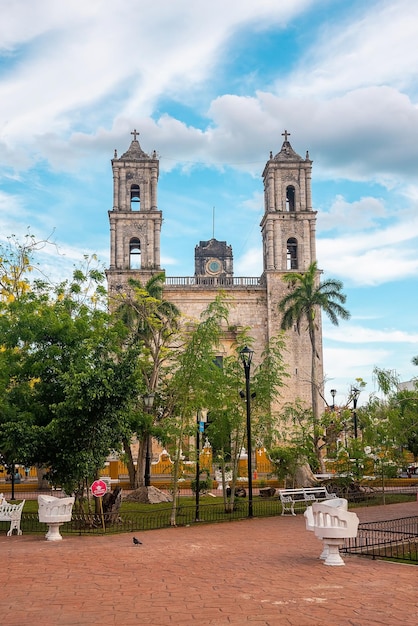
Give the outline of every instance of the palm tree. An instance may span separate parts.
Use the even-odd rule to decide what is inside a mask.
[[[281,329],[287,330],[295,325],[299,334],[303,322],[306,321],[311,347],[311,383],[312,409],[314,424],[314,439],[316,445],[318,440],[317,426],[319,418],[318,399],[317,363],[319,356],[317,349],[317,333],[319,329],[319,312],[323,310],[334,325],[338,325],[339,318],[346,320],[350,318],[350,313],[342,305],[346,302],[346,297],[341,291],[343,285],[341,281],[333,279],[328,279],[321,283],[318,278],[319,274],[316,260],[308,268],[305,273],[291,272],[284,274],[283,280],[293,286],[293,290],[288,293],[279,303],[279,309],[283,314]]]
[[[118,314],[130,330],[133,341],[142,343],[146,348],[149,354],[149,358],[142,370],[145,386],[147,393],[154,393],[158,386],[160,370],[167,357],[166,348],[177,333],[179,326],[180,311],[174,304],[164,299],[163,294],[163,285],[165,281],[165,273],[159,273],[150,278],[144,287],[138,280],[130,279],[128,283],[131,291],[124,298],[118,309]]]
[[[165,300],[163,295],[164,273],[159,273],[150,278],[144,287],[139,280],[131,279],[128,282],[130,290],[122,299],[116,313],[129,329],[131,342],[141,347],[141,354],[138,360],[138,365],[141,382],[140,386],[148,397],[155,395],[161,382],[162,371],[172,355],[172,345],[178,335],[180,311],[174,304]],[[145,454],[151,455],[153,420],[147,407],[140,407],[143,421],[141,431],[136,433],[140,442],[136,470],[129,441],[128,437],[122,442],[128,459],[128,466],[132,487],[144,486],[146,478],[146,461]]]

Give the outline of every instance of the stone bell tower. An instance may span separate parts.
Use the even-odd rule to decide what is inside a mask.
[[[274,156],[270,152],[270,158],[263,171],[265,211],[261,224],[263,247],[263,259],[264,271],[271,271],[288,272],[292,270],[305,271],[312,262],[316,260],[315,230],[316,220],[316,212],[312,211],[311,184],[312,163],[307,152],[305,160],[299,156],[293,149],[288,139],[289,134],[286,130],[283,134],[285,138],[280,152]]]
[[[282,148],[275,156],[271,153],[263,171],[264,191],[264,214],[260,225],[263,245],[263,270],[262,281],[266,288],[267,310],[267,338],[272,337],[280,331],[281,316],[277,307],[292,286],[283,282],[282,277],[285,273],[297,272],[303,274],[316,259],[316,211],[312,210],[311,184],[312,162],[307,154],[304,159],[294,151],[288,139],[289,133],[285,130]],[[296,398],[309,400],[311,392],[311,357],[312,351],[309,336],[306,328],[299,329],[295,327],[286,331],[286,362],[290,378],[287,391],[287,401],[292,401]],[[317,313],[317,382],[321,386],[323,376],[322,372],[323,360],[321,311]],[[319,284],[320,269],[316,277]]]
[[[157,208],[157,187],[159,172],[159,163],[155,150],[151,157],[143,151],[137,139],[139,133],[135,130],[131,133],[134,137],[128,150],[118,158],[116,150],[112,160],[113,180],[113,209],[109,211],[110,229],[110,266],[107,272],[109,290],[122,288],[130,277],[134,277],[145,283],[155,273],[161,271],[160,264],[160,236],[162,220],[162,213]]]

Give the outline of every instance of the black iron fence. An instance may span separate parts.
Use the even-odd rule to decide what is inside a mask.
[[[347,540],[346,544],[342,550],[347,553],[365,555],[374,558],[385,558],[417,562],[418,560],[418,516],[414,516],[390,520],[367,522],[359,524],[357,537]]]
[[[412,517],[394,521],[372,522],[360,524],[357,538],[347,543],[344,549],[348,553],[368,555],[374,557],[385,557],[416,561],[418,537],[418,517]],[[123,533],[169,527],[172,515],[172,502],[165,505],[124,508],[116,515],[113,513],[102,516],[97,514],[79,514],[73,509],[72,521],[62,524],[60,534],[83,534]],[[209,503],[200,501],[198,506],[182,496],[192,495],[184,492],[178,499],[175,521],[177,526],[198,523],[212,523],[245,519],[248,515],[248,498],[236,498],[233,510],[228,513],[222,498],[214,498]],[[393,489],[384,493],[372,490],[366,492],[346,494],[351,506],[359,506],[382,504],[384,500],[388,503],[400,496],[416,499],[416,486],[415,493],[401,489]],[[274,497],[264,497],[254,494],[253,503],[253,517],[264,517],[281,515],[282,510],[277,491]],[[37,512],[24,512],[21,519],[21,528],[24,533],[46,533],[47,525],[39,523]],[[0,522],[0,532],[7,532],[11,522]],[[306,506],[295,507],[295,512],[302,514]],[[37,493],[32,492],[29,499],[37,498]],[[19,499],[24,499],[24,494],[19,492]],[[58,492],[53,493],[58,496]]]
[[[82,535],[87,534],[122,533],[155,529],[169,527],[172,514],[172,504],[162,507],[156,507],[150,506],[149,510],[142,510],[120,511],[117,515],[113,513],[101,515],[97,514],[79,514],[73,511],[71,522],[65,522],[60,528],[60,534],[75,534]],[[211,523],[237,520],[246,518],[248,514],[248,500],[237,498],[232,511],[227,511],[222,500],[208,504],[199,502],[199,506],[182,503],[181,498],[177,506],[175,521],[177,526],[195,523]],[[278,498],[258,498],[253,501],[253,515],[261,517],[275,516],[281,514],[281,506]],[[21,529],[23,533],[46,533],[47,525],[39,522],[37,513],[23,512],[21,519]],[[0,522],[0,532],[9,530],[10,522]]]

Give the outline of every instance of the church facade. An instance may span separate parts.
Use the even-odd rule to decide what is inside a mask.
[[[233,269],[233,252],[227,242],[214,239],[199,242],[195,249],[195,270],[193,276],[175,277],[165,276],[164,297],[175,304],[187,318],[199,319],[201,313],[214,298],[220,288],[232,298],[229,330],[225,332],[225,352],[233,339],[231,328],[243,326],[250,327],[250,334],[254,339],[254,362],[256,363],[266,344],[280,332],[281,315],[278,310],[278,304],[290,287],[282,281],[283,274],[295,271],[303,273],[316,258],[316,212],[312,209],[311,186],[312,162],[307,154],[304,159],[293,150],[285,130],[282,147],[275,157],[271,152],[262,174],[264,189],[264,214],[261,221],[260,244],[263,250],[263,271],[260,277],[235,277]],[[134,137],[127,151],[118,157],[116,151],[112,160],[113,180],[113,208],[109,211],[110,231],[110,266],[106,272],[110,296],[115,292],[126,289],[128,278],[136,278],[144,285],[151,276],[164,271],[160,264],[160,238],[163,219],[162,212],[158,208],[159,161],[155,152],[150,155],[143,151],[134,130]],[[284,359],[289,377],[282,389],[279,405],[301,399],[311,406],[311,348],[307,332],[293,328],[285,333],[286,349]],[[322,380],[322,330],[319,316],[318,347],[319,360],[318,380]]]

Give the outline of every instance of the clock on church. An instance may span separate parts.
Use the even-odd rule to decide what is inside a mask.
[[[207,261],[206,266],[206,271],[210,274],[219,274],[222,270],[222,264],[220,260],[212,258]]]
[[[211,240],[205,241],[200,241],[199,245],[195,247],[195,276],[203,277],[215,277],[219,279],[233,276],[233,270],[232,247],[227,245],[225,241],[219,241],[213,238]]]

